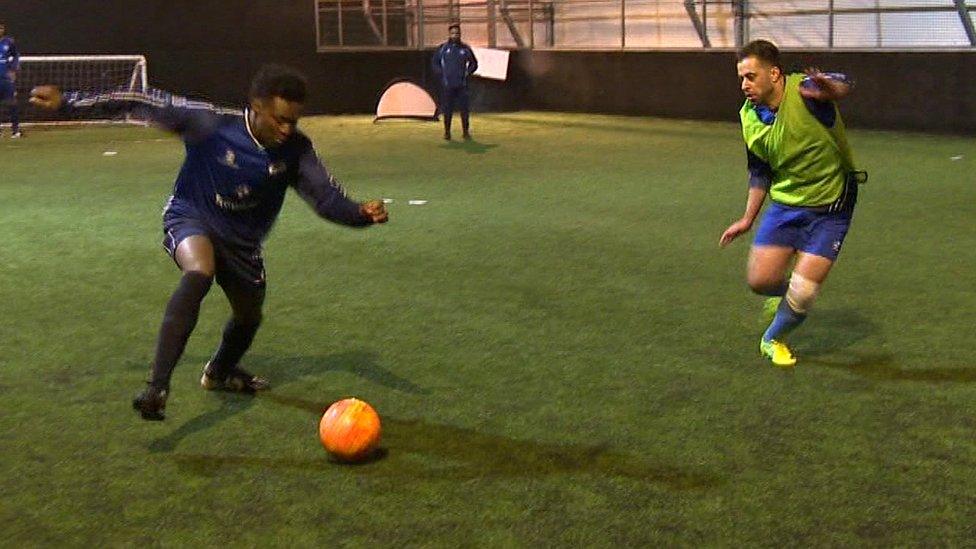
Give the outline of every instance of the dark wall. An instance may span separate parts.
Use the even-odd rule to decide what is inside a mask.
[[[976,52],[939,52],[935,53],[832,53],[795,55],[791,57],[804,64],[840,70],[851,75],[856,81],[855,93],[845,102],[845,116],[850,125],[887,129],[910,129],[937,132],[976,133]]]
[[[313,4],[311,0],[105,0],[96,3],[76,0],[53,3],[24,0],[0,0],[0,21],[6,21],[9,34],[16,38],[23,54],[144,54],[148,57],[151,85],[171,91],[207,98],[219,103],[238,104],[244,101],[250,77],[262,63],[273,61],[300,67],[308,76],[312,90],[308,107],[311,112],[370,112],[385,84],[396,77],[407,77],[423,83],[427,80],[427,53],[415,51],[386,52],[381,54],[361,53],[316,53]]]
[[[518,54],[513,63],[520,76],[530,82],[522,103],[527,109],[594,112],[616,114],[634,114],[705,119],[733,119],[742,101],[735,81],[734,54],[707,52],[671,53],[655,52],[556,52],[534,51]]]
[[[312,90],[309,106],[310,112],[371,112],[384,85],[396,77],[408,77],[437,93],[428,71],[429,51],[397,51],[378,53],[316,53],[312,0],[123,0],[42,2],[29,0],[0,0],[0,17],[26,54],[83,53],[142,53],[148,56],[152,86],[227,104],[239,104],[244,100],[249,78],[262,63],[275,60],[299,67],[308,75]],[[569,52],[513,51],[509,82],[477,80],[472,86],[472,104],[479,111],[526,109],[597,112],[734,121],[741,102],[732,52]],[[786,54],[786,62],[848,72],[857,82],[855,93],[842,106],[849,126],[963,133],[976,133],[976,52],[898,53],[825,53]]]
[[[528,80],[522,102],[523,108],[534,109],[595,112],[722,120],[735,120],[743,100],[735,72],[735,55],[731,52],[534,52],[521,53],[515,58],[516,71]],[[843,103],[842,110],[848,125],[857,127],[963,133],[976,133],[976,52],[874,53],[809,52],[801,54],[787,52],[784,56],[784,65],[798,69],[808,66],[847,73],[856,80],[855,92]]]

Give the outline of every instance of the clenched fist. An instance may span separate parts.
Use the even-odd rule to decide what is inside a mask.
[[[63,100],[62,95],[58,87],[50,85],[41,85],[32,89],[30,94],[29,103],[43,109],[52,110],[57,110],[61,107]]]
[[[383,202],[380,200],[371,200],[360,204],[360,211],[361,215],[368,219],[373,223],[385,223],[388,219],[388,213]]]

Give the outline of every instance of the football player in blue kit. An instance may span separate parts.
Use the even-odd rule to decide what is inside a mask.
[[[451,140],[451,129],[453,113],[456,107],[460,112],[464,139],[471,140],[469,118],[470,106],[468,86],[468,78],[478,69],[478,61],[471,47],[461,41],[461,31],[459,23],[449,25],[449,40],[440,45],[432,57],[431,67],[443,87],[439,108],[444,117],[444,140]]]
[[[6,30],[5,25],[0,21],[0,109],[6,108],[9,112],[12,138],[20,138],[22,135],[19,128],[19,112],[16,94],[16,78],[19,67],[19,53],[15,42],[13,38],[5,34]]]
[[[308,137],[296,129],[306,98],[306,81],[300,73],[284,66],[266,65],[252,79],[248,106],[241,113],[162,92],[105,91],[100,93],[64,92],[53,86],[40,86],[31,91],[30,104],[47,109],[96,109],[107,115],[130,115],[179,134],[185,142],[186,156],[163,214],[163,245],[183,274],[165,309],[147,387],[133,401],[133,407],[147,420],[164,420],[171,375],[197,322],[201,303],[215,279],[229,301],[233,312],[225,327],[219,347],[203,369],[202,388],[252,393],[269,387],[268,380],[243,370],[238,363],[251,344],[261,322],[266,287],[261,245],[279,214],[287,188],[292,187],[323,219],[358,228],[388,221],[388,215],[382,201],[353,202],[319,159]]]

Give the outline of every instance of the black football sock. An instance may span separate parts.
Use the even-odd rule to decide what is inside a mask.
[[[451,129],[453,113],[447,112],[444,115],[444,126],[445,130],[444,131],[445,135],[451,135]]]
[[[241,358],[250,347],[260,325],[260,321],[245,323],[232,318],[225,325],[220,346],[211,360],[211,373],[219,376],[225,374],[237,365]]]
[[[177,288],[172,295],[167,306],[159,332],[155,359],[152,366],[150,383],[161,388],[168,388],[173,369],[183,352],[187,341],[196,324],[201,304],[212,283],[212,277],[198,272],[188,272],[183,275]]]

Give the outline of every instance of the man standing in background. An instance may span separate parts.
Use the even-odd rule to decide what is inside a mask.
[[[440,110],[444,117],[444,140],[450,140],[453,111],[457,108],[460,112],[464,139],[471,139],[469,128],[469,97],[467,85],[468,76],[477,70],[478,64],[472,49],[466,44],[461,41],[461,32],[459,24],[455,23],[449,26],[449,40],[441,45],[434,54],[432,61],[432,67],[434,72],[438,77],[442,87]]]
[[[5,25],[0,21],[0,108],[6,108],[9,112],[12,133],[11,138],[19,138],[23,135],[19,130],[19,112],[16,100],[16,92],[15,88],[17,72],[19,68],[19,55],[13,38],[5,35]],[[2,132],[2,125],[0,125],[0,132]],[[2,118],[0,118],[0,124],[2,124]]]

